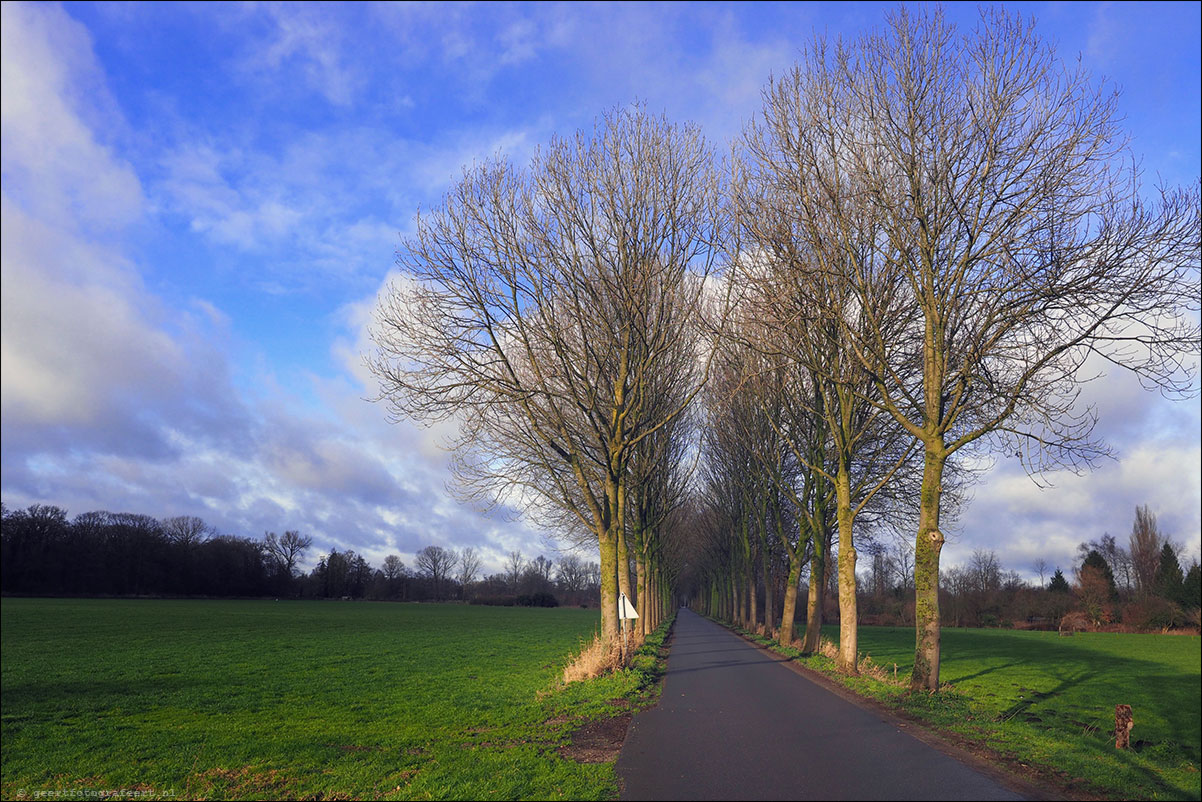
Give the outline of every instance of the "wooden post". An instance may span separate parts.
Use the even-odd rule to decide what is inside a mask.
[[[1116,749],[1127,749],[1130,745],[1130,732],[1134,725],[1133,715],[1131,706],[1126,704],[1118,704],[1115,709],[1115,743]]]

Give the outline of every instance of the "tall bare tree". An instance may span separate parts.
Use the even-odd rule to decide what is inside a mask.
[[[385,557],[381,569],[389,597],[396,597],[403,589],[403,582],[408,570],[398,555],[392,554]]]
[[[312,538],[308,536],[302,536],[298,531],[290,530],[279,536],[272,532],[266,533],[264,539],[264,549],[277,566],[280,573],[286,577],[292,577],[303,554],[312,544]]]
[[[1199,188],[1161,191],[1148,201],[1119,126],[1114,93],[1097,86],[1083,69],[1063,64],[1027,22],[1000,11],[984,11],[977,29],[962,35],[939,13],[902,10],[888,16],[886,30],[832,46],[818,39],[797,67],[769,90],[791,98],[797,181],[807,202],[796,207],[813,246],[843,256],[828,267],[849,292],[849,310],[891,310],[885,322],[844,329],[847,346],[871,378],[875,396],[867,397],[921,443],[923,473],[915,547],[916,651],[912,688],[937,689],[940,657],[939,577],[945,473],[952,455],[973,446],[1018,456],[1033,474],[1050,467],[1086,468],[1107,449],[1093,438],[1094,411],[1079,403],[1081,381],[1109,363],[1133,370],[1148,384],[1173,393],[1193,388],[1186,355],[1198,352]]]
[[[514,550],[508,554],[504,565],[506,581],[511,590],[516,592],[522,575],[526,565],[526,561],[520,550]]]
[[[171,541],[189,548],[198,546],[210,537],[217,534],[215,529],[200,518],[193,516],[177,516],[162,520],[163,531]]]
[[[813,575],[824,576],[829,540],[828,516],[830,485],[809,466],[822,464],[827,450],[825,420],[810,414],[797,397],[813,389],[807,374],[790,373],[781,359],[754,346],[762,337],[754,332],[760,327],[761,309],[743,304],[740,312],[732,317],[721,343],[707,398],[707,424],[703,441],[711,496],[727,500],[721,507],[733,525],[744,526],[750,517],[771,530],[787,562],[779,635],[784,644],[792,646],[799,585],[806,559],[811,559]],[[815,652],[818,648],[821,623],[821,583],[811,582],[804,649]],[[783,505],[791,505],[795,527],[785,528]]]
[[[578,555],[569,553],[563,556],[557,561],[556,570],[556,581],[560,592],[569,597],[570,603],[574,603],[578,601],[577,597],[585,588],[588,578],[588,572],[584,561]]]
[[[403,273],[381,300],[372,334],[378,350],[369,361],[394,416],[430,421],[456,416],[460,433],[453,445],[460,487],[472,496],[528,509],[547,504],[568,509],[596,539],[601,565],[602,638],[617,643],[617,589],[630,578],[623,557],[626,477],[633,448],[681,414],[702,376],[692,377],[693,389],[675,409],[654,403],[655,378],[694,350],[705,280],[720,250],[723,222],[718,180],[710,150],[695,128],[678,126],[633,107],[606,114],[593,131],[550,142],[524,171],[499,158],[468,170],[436,211],[418,216],[415,234],[406,240],[397,258]]]
[[[415,565],[420,574],[429,578],[434,584],[435,599],[441,599],[444,582],[451,577],[458,559],[455,551],[434,545],[424,547],[415,554]]]
[[[459,551],[456,577],[461,587],[464,599],[466,599],[468,586],[475,581],[482,567],[482,559],[474,547],[468,546]]]
[[[1136,510],[1129,541],[1130,549],[1130,559],[1135,577],[1137,589],[1141,596],[1147,596],[1155,590],[1157,568],[1161,558],[1161,552],[1166,540],[1159,528],[1156,516],[1147,505],[1140,505]]]

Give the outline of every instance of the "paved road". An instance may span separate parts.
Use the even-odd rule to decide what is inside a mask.
[[[877,800],[1012,800],[1025,798],[910,735],[896,723],[846,701],[786,666],[783,657],[755,647],[729,631],[689,611],[680,610],[659,706],[635,715],[616,768],[623,783],[622,800],[852,799]]]

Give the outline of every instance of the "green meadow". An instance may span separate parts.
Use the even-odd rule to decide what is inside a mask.
[[[598,627],[597,611],[340,602],[51,600],[9,598],[0,602],[2,725],[0,793],[4,798],[190,798],[605,799],[618,793],[613,763],[577,763],[558,752],[581,723],[623,712],[647,681],[651,658],[635,661],[642,669],[564,688],[558,682],[563,663]],[[943,692],[930,696],[866,678],[839,679],[853,689],[997,752],[1064,786],[1113,798],[1199,799],[1202,650],[1198,637],[1086,633],[1063,639],[1052,633],[948,629],[943,632]],[[862,627],[860,649],[889,674],[908,675],[913,653],[913,630]],[[1130,752],[1113,749],[1113,705],[1132,704],[1136,721]],[[813,656],[802,662],[833,675],[831,661]]]
[[[1030,768],[1069,790],[1121,799],[1199,799],[1202,744],[1202,645],[1198,636],[1104,633],[1084,633],[1062,638],[1057,633],[983,629],[943,629],[940,694],[917,693],[872,679],[839,677],[826,657],[803,658],[801,662],[835,677],[850,688],[1011,758],[1011,769],[1026,773]],[[891,678],[896,664],[898,678],[908,680],[914,653],[914,631],[910,628],[861,627],[859,648]],[[1117,704],[1131,704],[1135,720],[1130,751],[1114,748],[1114,710]],[[837,643],[838,628],[824,628],[825,636]]]
[[[191,798],[594,799],[616,796],[613,763],[583,764],[560,756],[558,750],[583,721],[623,712],[612,700],[635,695],[646,677],[632,670],[590,683],[558,686],[563,663],[600,624],[596,610],[322,602],[9,599],[2,600],[2,798]]]

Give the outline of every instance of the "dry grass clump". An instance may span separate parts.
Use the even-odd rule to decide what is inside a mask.
[[[621,656],[619,650],[611,648],[598,634],[588,644],[583,644],[580,652],[569,661],[563,672],[563,680],[565,684],[594,678],[618,669],[621,664]]]
[[[826,638],[820,638],[819,647],[819,653],[823,656],[835,661],[838,661],[838,647]]]
[[[859,674],[887,684],[898,685],[906,685],[905,678],[898,678],[896,664],[890,669],[873,662],[870,655],[864,655],[860,660],[857,666]],[[837,646],[823,637],[819,644],[819,653],[837,663],[839,655]]]
[[[883,683],[900,686],[908,684],[905,676],[898,678],[898,667],[895,662],[891,669],[873,662],[870,655],[865,655],[859,663],[858,669],[861,674]]]

